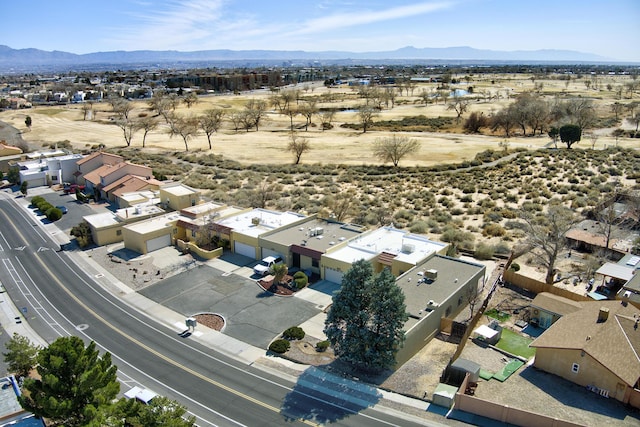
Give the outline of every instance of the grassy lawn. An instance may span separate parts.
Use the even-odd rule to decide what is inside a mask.
[[[493,318],[498,320],[498,321],[502,322],[510,318],[510,315],[506,313],[502,312],[499,311],[494,308],[486,311],[485,314],[486,315]]]
[[[527,347],[533,340],[520,335],[507,329],[503,329],[501,339],[495,346],[510,353],[524,357],[528,359],[535,355],[535,349]]]

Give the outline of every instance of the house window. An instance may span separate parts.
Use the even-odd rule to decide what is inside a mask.
[[[458,301],[457,305],[459,306],[461,305],[463,300],[462,296],[460,296],[458,300]]]
[[[312,259],[312,267],[318,268],[319,266],[319,260],[315,259]]]
[[[452,309],[451,306],[448,306],[446,310],[445,315],[447,318],[451,313]]]
[[[119,236],[122,234],[122,230],[116,230],[116,235]]]
[[[579,364],[575,363],[573,363],[572,366],[571,371],[574,373],[578,373],[579,371]]]
[[[196,230],[191,230],[191,237],[194,237],[195,239],[196,235]]]

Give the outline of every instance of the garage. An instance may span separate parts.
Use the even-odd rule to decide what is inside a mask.
[[[254,247],[250,245],[239,242],[234,242],[234,252],[241,255],[249,257],[252,259],[256,259],[256,251]]]
[[[147,253],[160,249],[167,246],[171,245],[171,234],[167,234],[162,236],[148,240],[146,243]]]
[[[263,248],[262,251],[262,258],[266,258],[266,257],[270,256],[277,257],[282,255],[276,251],[268,249]]]
[[[341,284],[342,282],[343,277],[343,273],[337,270],[331,268],[325,267],[324,272],[324,280],[326,280],[334,283]]]

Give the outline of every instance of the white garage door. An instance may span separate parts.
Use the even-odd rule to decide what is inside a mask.
[[[171,245],[171,238],[170,233],[162,236],[148,240],[146,244],[147,248],[147,252],[151,252],[162,248]]]
[[[340,284],[342,283],[343,275],[343,273],[331,268],[325,267],[324,271],[325,273],[324,279],[335,283]]]
[[[256,251],[254,247],[240,242],[235,242],[234,247],[234,252],[251,258],[251,259],[255,259],[256,257]]]

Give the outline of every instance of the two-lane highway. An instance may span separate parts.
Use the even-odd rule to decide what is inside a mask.
[[[175,331],[160,325],[144,313],[139,312],[101,287],[81,270],[68,254],[56,251],[58,245],[52,242],[37,224],[38,219],[5,197],[0,202],[0,279],[17,306],[27,308],[29,323],[48,343],[62,335],[76,335],[96,342],[102,349],[111,353],[123,379],[141,384],[184,404],[197,416],[199,425],[247,425],[317,424],[329,421],[337,425],[423,425],[371,409],[364,405],[353,407],[339,399],[333,400],[317,388],[305,387],[231,359],[191,340],[180,338]]]

